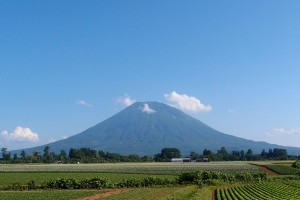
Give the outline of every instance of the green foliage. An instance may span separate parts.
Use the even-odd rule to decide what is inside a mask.
[[[35,180],[30,180],[32,181],[27,181],[27,189],[31,189],[29,190],[33,189],[37,189],[36,183]]]
[[[113,184],[111,182],[108,178],[101,178],[95,177],[97,178],[86,179],[80,182],[79,184],[79,188],[84,189],[98,189],[109,188],[113,188]]]
[[[296,160],[298,161],[295,161],[292,165],[293,169],[294,168],[300,169],[300,160]]]
[[[72,171],[66,172],[13,172],[15,173],[7,172],[1,173],[0,180],[0,185],[9,185],[15,182],[18,182],[25,185],[25,183],[26,185],[28,180],[33,180],[37,183],[39,183],[43,181],[46,182],[60,178],[72,178],[76,179],[80,181],[86,179],[97,177],[101,177],[110,179],[113,182],[119,182],[123,180],[124,179],[133,179],[135,178],[140,180],[145,178],[146,177],[151,176],[147,174],[131,174],[119,172],[115,173],[111,173],[85,172],[84,169],[80,172],[70,172]],[[171,180],[175,180],[175,175],[150,175],[155,177],[166,178]],[[91,167],[89,171],[92,171]],[[89,168],[85,169],[88,170]]]
[[[292,167],[291,166],[279,165],[263,165],[266,167],[273,171],[274,171],[279,174],[282,175],[294,175],[300,172],[300,170]]]
[[[44,190],[41,192],[37,191],[17,192],[12,191],[0,192],[0,199],[3,200],[51,200],[55,199],[56,200],[63,200],[78,199],[100,193],[105,192],[105,190],[101,191],[84,191],[64,190],[52,190],[46,191],[48,190]]]
[[[294,185],[293,186],[293,182],[284,183],[280,182],[262,182],[264,183],[259,183],[250,185],[233,187],[226,189],[218,189],[215,194],[215,200],[236,199],[282,199],[280,200],[289,199],[299,199],[300,193],[299,187],[300,188],[299,182]]]
[[[115,185],[118,187],[125,188],[137,188],[141,186],[141,181],[136,179],[125,179]]]
[[[162,152],[159,154],[154,155],[154,159],[155,161],[164,162],[170,162],[172,158],[180,158],[182,157],[181,154],[180,150],[176,148],[164,148],[160,151]]]
[[[42,185],[43,189],[77,189],[81,188],[81,185],[77,180],[73,179],[69,179],[61,178],[63,179],[58,178],[58,179],[47,182],[46,182]]]
[[[257,173],[253,173],[245,172],[233,174],[228,174],[216,171],[195,171],[193,172],[185,172],[179,175],[177,179],[177,183],[182,184],[196,184],[200,186],[204,184],[210,185],[214,185],[218,182],[251,182],[255,181],[256,182],[263,181],[267,179],[267,174],[263,172]]]

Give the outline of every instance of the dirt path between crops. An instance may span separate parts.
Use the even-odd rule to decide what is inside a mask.
[[[272,170],[271,170],[268,168],[264,166],[260,166],[260,170],[261,169],[267,173],[268,175],[273,176],[279,175],[279,174]]]
[[[215,190],[212,190],[211,195],[211,200],[215,200]]]
[[[131,190],[129,189],[116,189],[114,190],[113,190],[99,194],[94,195],[78,199],[76,200],[94,200],[110,196],[118,194],[125,192],[127,192]]]

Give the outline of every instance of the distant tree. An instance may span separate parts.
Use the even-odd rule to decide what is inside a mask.
[[[245,154],[244,150],[241,150],[240,153],[240,160],[244,161],[246,158],[245,159]]]
[[[245,157],[248,161],[253,160],[253,153],[252,149],[248,149],[245,155]]]
[[[26,158],[26,154],[25,150],[22,150],[20,155],[22,160],[24,161],[22,162],[24,162]]]
[[[2,148],[2,157],[4,161],[8,161],[12,158],[11,157],[10,153],[7,152],[7,148]]]
[[[197,153],[193,151],[193,152],[190,153],[190,158],[193,160],[197,159],[199,157],[199,153],[198,155]]]
[[[42,163],[43,162],[43,158],[40,154],[40,152],[34,151],[33,151],[31,156],[30,157],[31,162],[34,163]]]
[[[162,152],[159,154],[154,155],[155,160],[158,161],[168,162],[171,161],[172,158],[178,158],[182,157],[181,154],[180,150],[176,148],[164,148],[160,151]]]
[[[264,158],[268,155],[267,154],[264,149],[263,149],[260,155],[260,156]]]
[[[51,159],[50,152],[50,146],[46,146],[44,149],[44,155],[43,153],[44,162],[46,163],[50,163]]]
[[[235,161],[236,160],[240,160],[241,159],[240,152],[241,151],[232,151],[231,155],[230,160]]]
[[[205,149],[203,151],[203,155],[206,156],[212,155],[213,154],[211,150]]]
[[[67,163],[68,159],[67,154],[65,150],[61,150],[59,155],[58,156],[58,161],[61,161],[63,163]]]
[[[142,162],[153,162],[153,158],[149,156],[143,156],[141,159]]]
[[[221,147],[221,148],[219,151],[218,149],[217,156],[219,159],[220,160],[228,161],[229,159],[229,154],[226,149],[225,147]]]
[[[288,156],[287,157],[287,153],[286,149],[284,149],[274,148],[273,151],[273,157],[278,160],[286,160]]]

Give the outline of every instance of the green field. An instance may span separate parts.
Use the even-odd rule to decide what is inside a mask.
[[[271,165],[278,169],[282,169],[282,174],[289,173],[290,167],[287,162],[283,163],[279,162],[274,163],[270,162],[256,162],[252,163],[242,162],[211,162],[209,163],[127,163],[105,164],[56,164],[0,165],[0,186],[14,185],[15,184],[25,185],[27,181],[33,180],[38,184],[43,182],[61,178],[81,180],[98,177],[107,178],[113,183],[117,183],[125,179],[131,180],[134,179],[141,180],[147,177],[165,178],[174,181],[179,173],[193,171],[204,171],[211,170],[231,174],[242,172],[256,173],[261,171],[259,165]],[[280,177],[286,177],[279,175],[274,177],[279,181],[243,184],[240,183],[236,184],[215,182],[213,186],[205,186],[201,188],[195,185],[159,186],[148,188],[134,188],[124,189],[118,188],[114,189],[92,190],[37,190],[15,191],[0,191],[0,199],[23,199],[54,199],[58,200],[63,199],[78,199],[92,195],[109,194],[107,197],[100,198],[105,200],[120,199],[130,199],[134,200],[138,199],[145,200],[145,199],[180,200],[192,199],[193,200],[208,200],[212,199],[212,195],[215,195],[215,199],[221,200],[226,199],[262,199],[269,196],[272,199],[283,199],[288,196],[293,197],[292,199],[300,199],[300,181],[280,181]],[[121,189],[123,191],[118,193]]]
[[[54,200],[52,199],[60,200],[64,200],[77,199],[92,195],[101,193],[106,192],[106,190],[100,191],[65,191],[53,190],[51,191],[12,191],[8,191],[0,192],[0,199],[3,200]]]
[[[128,192],[115,195],[108,197],[102,199],[105,200],[141,200],[150,199],[169,200],[173,199],[180,200],[185,200],[189,199],[200,200],[211,200],[210,191],[207,195],[207,197],[205,197],[205,193],[203,190],[199,189],[195,186],[186,186],[184,187],[176,187],[154,188],[143,188],[132,190]]]
[[[264,183],[260,183],[252,185],[241,186],[228,188],[226,189],[223,188],[216,190],[216,200],[239,199],[251,200],[260,199],[280,200],[291,199],[300,199],[300,187],[295,187],[299,186],[299,182],[294,182],[294,186],[292,181],[290,184],[281,182],[266,182]]]
[[[259,167],[249,164],[245,162],[235,161],[237,162],[219,162],[197,163],[119,163],[113,164],[109,163],[97,164],[32,164],[24,165],[26,164],[18,165],[12,164],[0,165],[0,173],[3,172],[91,172],[114,173],[122,173],[145,174],[163,174],[176,175],[182,172],[188,171],[207,170],[211,170],[220,171],[228,173],[236,173],[242,171],[255,172],[259,171]]]
[[[2,186],[16,183],[25,184],[26,184],[26,181],[30,181],[33,180],[37,183],[48,181],[59,178],[73,178],[77,180],[82,180],[87,178],[91,178],[100,177],[107,178],[113,182],[119,182],[124,179],[142,179],[149,176],[148,174],[129,174],[123,173],[125,174],[117,173],[109,173],[87,172],[82,172],[84,173],[76,172],[3,172],[5,173],[0,173],[0,187],[2,184]],[[167,178],[173,180],[174,180],[176,176],[172,175],[150,175],[153,177]]]

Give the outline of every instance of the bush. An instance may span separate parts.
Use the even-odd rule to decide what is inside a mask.
[[[221,181],[226,182],[244,182],[259,181],[266,180],[268,175],[264,172],[258,173],[252,173],[246,172],[234,174],[227,174],[219,172],[213,171],[206,171],[198,172],[200,171],[196,171],[194,172],[185,172],[179,175],[177,179],[177,183],[182,184],[196,184],[200,186],[204,184],[209,185],[215,185],[219,182]]]
[[[35,181],[36,180],[30,180],[32,181],[27,181],[27,189],[37,189],[37,187]]]
[[[186,172],[179,174],[177,180],[176,178],[177,183],[182,184],[188,184],[197,183],[199,179],[200,181],[201,179],[201,172],[197,171],[192,171],[194,172]]]
[[[105,178],[101,178],[95,177],[97,178],[86,179],[80,182],[80,188],[85,189],[95,189],[112,188],[113,186],[113,185],[110,181],[109,179]]]
[[[136,179],[129,179],[131,180],[127,179],[123,179],[122,181],[116,184],[117,187],[121,187],[122,188],[127,187],[125,188],[130,188],[134,187],[134,188],[142,186],[141,185],[141,181]]]
[[[77,180],[70,178],[72,179],[68,179],[62,178],[63,179],[58,178],[58,179],[47,182],[43,184],[44,189],[45,188],[52,189],[78,189],[80,188],[80,184]]]

